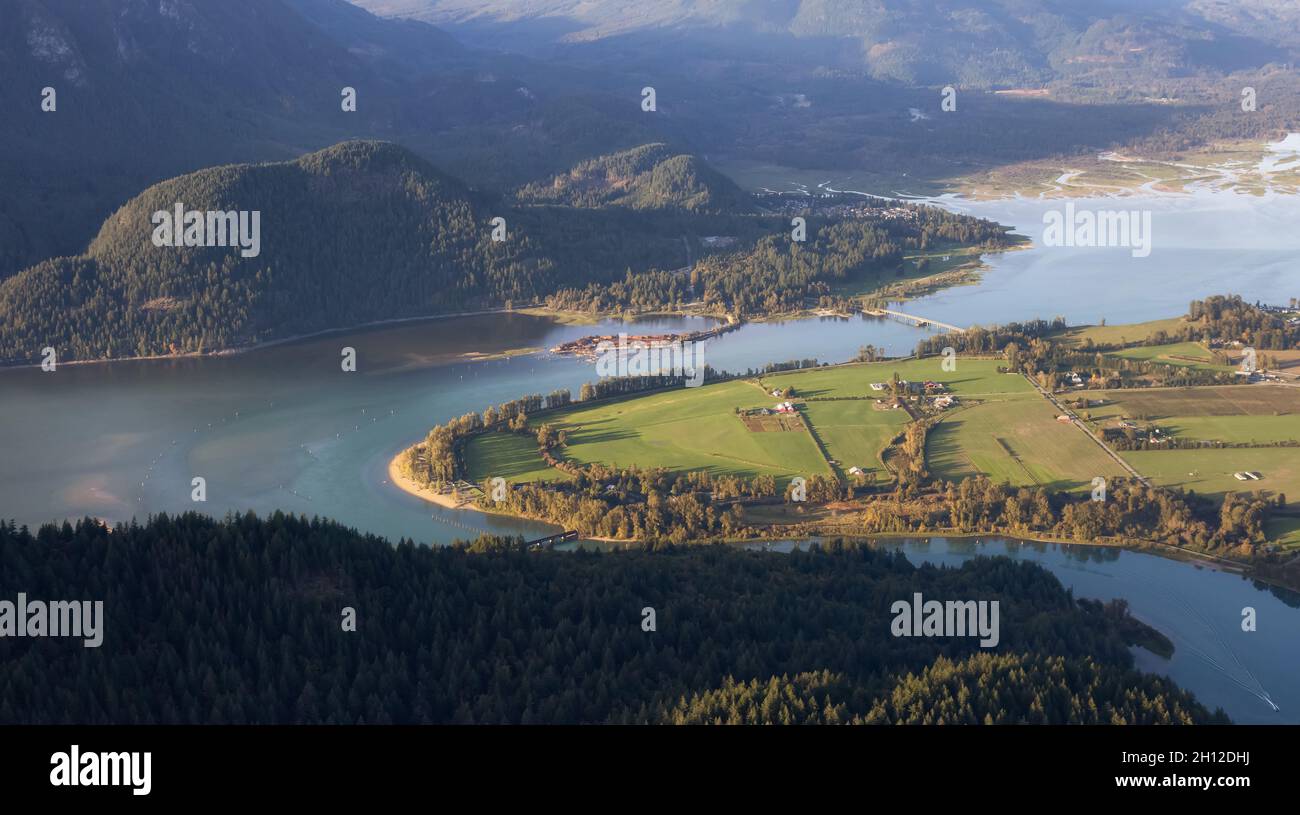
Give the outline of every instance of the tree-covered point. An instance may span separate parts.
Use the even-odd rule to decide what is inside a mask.
[[[971,709],[1004,721],[1091,721],[1094,710],[1133,721],[1222,722],[1168,683],[1137,674],[1116,614],[1077,600],[1044,568],[1003,558],[975,559],[958,568],[914,567],[902,555],[844,543],[787,555],[714,547],[594,553],[526,552],[518,539],[481,540],[470,546],[427,548],[403,540],[396,546],[325,520],[248,514],[218,521],[191,513],[108,529],[94,520],[45,526],[36,532],[0,523],[0,598],[103,600],[102,646],[91,649],[69,638],[0,637],[0,723],[342,723],[463,722],[490,723],[645,722],[670,720],[677,702],[738,682],[829,671],[854,701],[851,712],[896,708],[900,683],[913,698],[966,684],[975,692],[981,673],[995,678],[992,693],[976,692]],[[974,637],[894,637],[891,604],[916,592],[934,600],[999,600],[1000,639],[993,662],[965,662],[981,651]],[[1016,692],[1002,659],[1023,660],[1047,680],[1039,692]],[[655,609],[655,631],[643,630],[643,608]],[[942,659],[973,667],[957,679]],[[355,631],[344,630],[344,609],[355,610]],[[936,689],[915,688],[909,676],[922,677]]]
[[[806,240],[792,241],[788,223],[777,219],[778,226],[748,245],[702,257],[688,269],[658,269],[606,283],[592,282],[584,288],[568,287],[547,298],[547,304],[558,308],[601,311],[625,308],[669,308],[697,302],[706,309],[741,316],[786,313],[802,310],[831,298],[834,284],[855,280],[863,290],[893,282],[902,273],[904,252],[926,250],[944,242],[995,250],[1011,244],[1005,228],[993,222],[948,212],[938,208],[908,204],[889,207],[864,204],[864,208],[882,210],[862,218],[831,219],[808,217]]]

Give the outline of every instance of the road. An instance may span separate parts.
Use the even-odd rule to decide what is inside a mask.
[[[1150,482],[1112,449],[1080,419],[1075,415],[1074,411],[1065,407],[1053,394],[1042,387],[1029,376],[1025,376],[1032,386],[1062,414],[1070,417],[1073,424],[1088,436],[1118,464],[1133,477],[1146,487],[1151,487]]]

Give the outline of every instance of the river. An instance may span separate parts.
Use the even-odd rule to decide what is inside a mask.
[[[476,361],[464,355],[547,348],[582,335],[630,330],[620,321],[580,327],[522,314],[496,314],[413,322],[345,332],[228,356],[61,366],[53,374],[30,368],[0,371],[0,514],[30,525],[88,515],[115,521],[194,509],[217,515],[232,511],[280,509],[329,517],[374,534],[438,544],[489,532],[545,534],[545,525],[435,507],[388,485],[385,470],[391,456],[452,416],[531,393],[577,387],[595,376],[590,363],[540,352]],[[1061,315],[1075,322],[1148,320],[1183,313],[1190,299],[1228,290],[1271,302],[1300,294],[1300,272],[1293,260],[1300,247],[1300,199],[1217,194],[1125,199],[1123,205],[1153,210],[1152,253],[1142,259],[1125,250],[1035,247],[990,257],[981,281],[908,302],[906,311],[960,326]],[[1233,575],[1143,554],[1078,547],[1040,547],[1007,542],[986,548],[1040,561],[1081,595],[1126,598],[1136,614],[1166,632],[1180,649],[1170,662],[1142,652],[1143,667],[1166,672],[1211,706],[1222,705],[1237,721],[1300,722],[1300,601]],[[867,342],[895,354],[910,352],[927,329],[864,316],[748,324],[707,343],[707,362],[716,369],[739,370],[798,357],[844,362]],[[1060,203],[1028,200],[976,203],[947,200],[945,205],[1012,225],[1037,240],[1043,209]],[[910,555],[951,559],[971,556],[966,544],[904,543]],[[666,318],[636,322],[635,332],[683,331],[706,326],[704,319]],[[1244,605],[1259,610],[1259,631],[1246,635],[1238,626]],[[342,372],[339,355],[344,346],[357,349],[358,371]],[[193,477],[206,479],[206,503],[191,501]],[[1274,712],[1257,692],[1261,687],[1282,709]]]

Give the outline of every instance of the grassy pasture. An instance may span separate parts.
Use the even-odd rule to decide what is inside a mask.
[[[1219,363],[1215,361],[1211,352],[1199,343],[1191,342],[1182,342],[1162,345],[1134,347],[1110,353],[1106,356],[1165,364],[1173,366],[1204,370],[1228,372],[1235,370],[1235,365]]]
[[[1180,329],[1185,323],[1183,316],[1167,319],[1138,323],[1100,326],[1096,325],[1071,327],[1052,334],[1052,338],[1074,346],[1082,345],[1090,339],[1094,345],[1118,345],[1145,341],[1161,330],[1169,333]]]
[[[1089,490],[1093,478],[1125,475],[1120,466],[1075,426],[1056,422],[1054,409],[1041,399],[1013,399],[1005,401],[992,401],[954,411],[930,431],[927,443],[927,460],[930,471],[937,477],[954,480],[982,473],[997,482],[1005,481],[1018,486],[1042,486],[1056,490]]]
[[[1300,440],[1300,389],[1273,385],[1101,391],[1085,394],[1092,399],[1103,399],[1107,404],[1087,409],[1095,425],[1106,426],[1123,417],[1151,422],[1183,438],[1234,443],[1269,443],[1277,441]]]
[[[748,382],[735,381],[698,388],[682,388],[640,397],[621,399],[589,406],[577,406],[545,416],[545,421],[568,432],[569,443],[562,455],[580,464],[599,463],[618,466],[662,467],[674,470],[706,470],[717,475],[728,474],[751,478],[760,475],[772,475],[782,483],[797,475],[829,474],[829,468],[807,431],[751,432],[734,412],[734,408],[768,407],[776,400]]]
[[[492,432],[473,437],[466,445],[465,462],[469,477],[475,484],[489,478],[501,477],[512,483],[562,480],[569,477],[562,471],[549,467],[541,457],[535,439],[514,433]]]
[[[1087,394],[1092,398],[1104,398],[1107,404],[1089,409],[1095,427],[1108,426],[1121,417],[1137,418],[1155,424],[1183,439],[1259,444],[1300,439],[1300,389],[1271,385],[1105,391]],[[1122,453],[1126,460],[1158,486],[1188,489],[1220,501],[1227,492],[1249,493],[1260,491],[1267,495],[1284,494],[1293,501],[1300,497],[1300,448],[1259,447],[1255,448],[1188,449],[1130,451]],[[1300,546],[1300,517],[1278,516],[1268,524],[1268,535],[1283,544]],[[1233,474],[1239,471],[1259,472],[1260,481],[1238,481]]]
[[[891,437],[902,431],[909,418],[907,413],[901,409],[877,410],[872,400],[846,400],[840,401],[808,402],[806,406],[806,414],[825,445],[830,456],[839,462],[842,471],[846,473],[850,467],[857,466],[866,471],[884,472],[877,455]]]
[[[1300,498],[1300,449],[1271,447],[1141,451],[1127,452],[1123,454],[1132,465],[1158,485],[1173,488],[1178,486],[1221,501],[1226,492],[1247,494],[1259,491],[1271,498],[1280,492],[1287,497],[1289,505],[1294,506]],[[1300,518],[1278,518],[1270,528],[1270,537],[1277,532],[1282,542],[1300,544]],[[1239,481],[1232,474],[1239,471],[1257,472],[1262,478],[1257,481]]]
[[[764,375],[763,381],[770,388],[792,386],[800,398],[862,396],[880,397],[888,394],[871,390],[870,384],[874,382],[890,382],[895,372],[904,380],[915,381],[929,380],[945,384],[953,394],[970,397],[1034,392],[1032,385],[1018,374],[999,373],[996,368],[1004,363],[1000,360],[957,357],[955,371],[943,371],[941,357],[930,357],[922,359],[842,365]]]

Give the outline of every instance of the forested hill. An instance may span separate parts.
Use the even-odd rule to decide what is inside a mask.
[[[487,539],[467,548],[429,548],[364,536],[330,522],[283,516],[213,519],[187,514],[109,530],[93,520],[42,528],[36,534],[0,522],[0,598],[103,600],[102,644],[94,649],[68,638],[0,637],[0,723],[402,723],[447,722],[516,723],[742,721],[751,707],[768,720],[916,721],[915,710],[932,709],[946,721],[1047,722],[1224,722],[1166,680],[1135,672],[1123,632],[1134,624],[1121,608],[1077,601],[1043,568],[1002,558],[977,559],[957,568],[913,567],[901,554],[842,544],[786,555],[716,546],[594,554],[522,551],[521,541]],[[999,600],[1000,643],[985,657],[973,638],[894,637],[890,605],[916,592],[932,599]],[[655,609],[655,631],[642,630],[644,608]],[[355,611],[355,631],[344,630],[345,609]]]
[[[0,283],[0,365],[38,361],[47,346],[63,361],[206,352],[377,321],[550,301],[588,309],[668,307],[699,298],[684,267],[720,256],[699,279],[703,299],[717,310],[796,309],[847,275],[872,273],[877,280],[893,279],[905,249],[923,247],[936,240],[955,240],[994,247],[1006,243],[1002,226],[921,206],[908,218],[813,219],[806,251],[790,241],[788,218],[744,214],[745,195],[699,160],[654,144],[635,158],[603,164],[615,173],[636,167],[623,195],[561,196],[580,206],[515,202],[474,192],[401,146],[385,142],[351,140],[288,162],[219,166],[152,185],[108,218],[83,255],[46,260]],[[174,213],[178,203],[187,212],[238,212],[259,214],[256,252],[246,252],[232,239],[224,246],[155,246],[157,212]],[[503,217],[504,240],[494,240],[494,220]],[[729,235],[725,248],[702,238]]]
[[[547,203],[586,207],[613,205],[639,209],[678,208],[700,212],[748,212],[754,209],[751,200],[734,182],[693,155],[678,153],[665,144],[654,143],[585,161],[548,181],[526,185],[517,192],[518,200],[528,203]]]
[[[513,300],[534,300],[562,287],[623,278],[628,269],[680,267],[685,258],[678,226],[610,213],[532,208],[517,214],[495,200],[479,197],[404,148],[386,142],[345,142],[290,162],[217,167],[178,177],[148,188],[109,218],[84,255],[47,260],[0,284],[0,362],[32,361],[46,345],[57,349],[60,361],[213,350],[370,321],[498,306]],[[155,247],[153,213],[172,210],[179,201],[187,210],[260,211],[260,253],[246,258],[237,247]],[[506,241],[492,240],[492,219],[506,218]]]

